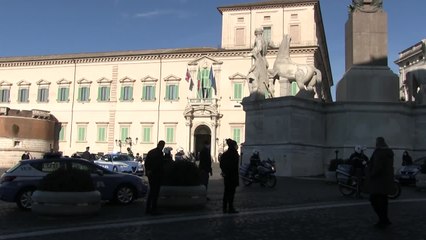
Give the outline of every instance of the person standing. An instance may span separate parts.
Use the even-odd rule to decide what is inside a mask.
[[[404,151],[403,153],[402,160],[402,166],[405,166],[412,165],[413,161],[412,162],[412,158],[409,154],[408,151]]]
[[[223,207],[223,213],[239,213],[234,207],[234,199],[236,188],[239,184],[239,174],[238,169],[239,155],[237,151],[238,147],[237,143],[231,139],[226,139],[226,142],[229,148],[221,155],[220,162],[220,167],[222,171],[222,175],[224,178],[224,184]]]
[[[82,153],[81,158],[88,160],[91,160],[91,155],[89,150],[91,149],[89,148],[91,147],[87,146],[85,151]]]
[[[385,141],[384,137],[376,137],[376,146],[368,164],[367,178],[367,182],[370,193],[370,201],[373,208],[379,219],[379,221],[373,226],[380,228],[385,228],[391,224],[391,223],[388,217],[388,194],[392,194],[395,190],[394,179],[393,163],[394,159],[394,155],[393,151],[389,148]]]
[[[208,188],[209,176],[212,176],[213,172],[212,171],[212,160],[210,152],[210,145],[208,141],[206,141],[205,140],[203,149],[201,150],[199,160],[200,158],[199,165],[201,181],[201,183],[206,187],[206,191]],[[209,198],[206,199],[209,200]]]
[[[149,190],[147,199],[145,213],[154,215],[157,214],[157,203],[159,195],[162,178],[163,166],[164,161],[163,150],[165,143],[163,140],[160,140],[157,145],[157,147],[149,151],[146,157],[145,162],[145,168],[149,183]]]

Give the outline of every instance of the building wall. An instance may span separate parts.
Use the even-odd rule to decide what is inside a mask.
[[[10,87],[10,102],[2,102],[0,106],[22,109],[44,109],[51,112],[58,120],[64,128],[64,139],[59,142],[59,150],[68,156],[77,151],[82,151],[89,145],[92,152],[124,151],[130,145],[122,141],[121,148],[119,144],[121,127],[129,127],[128,137],[131,137],[133,153],[147,153],[158,141],[166,138],[166,127],[175,127],[175,141],[166,143],[175,150],[181,147],[186,151],[195,151],[196,128],[205,125],[210,129],[212,145],[212,154],[215,158],[223,148],[224,139],[232,137],[235,131],[240,130],[240,143],[245,142],[245,115],[241,105],[241,99],[233,99],[233,83],[238,82],[244,83],[242,97],[249,96],[249,91],[245,78],[251,64],[251,59],[243,56],[251,52],[254,28],[261,26],[271,26],[272,44],[278,46],[284,34],[289,32],[290,23],[300,23],[301,39],[300,43],[292,43],[291,54],[292,60],[298,63],[319,65],[323,74],[323,82],[327,82],[327,101],[331,101],[330,88],[332,84],[327,53],[324,39],[318,41],[316,36],[323,36],[322,21],[318,21],[318,4],[304,4],[276,7],[253,8],[248,12],[244,6],[230,9],[222,12],[223,29],[221,49],[204,48],[115,52],[96,54],[73,54],[54,56],[43,56],[0,58],[0,87]],[[204,100],[197,99],[197,71],[205,67],[213,69],[218,91],[210,99]],[[165,101],[165,86],[171,82],[179,83],[179,97],[177,101]],[[155,101],[142,101],[142,86],[148,82],[156,85]],[[17,102],[20,81],[30,84],[30,94],[28,103]],[[112,90],[109,101],[100,103],[97,99],[98,87],[107,82]],[[245,45],[235,47],[235,29],[240,23],[246,27]],[[90,102],[78,102],[78,88],[81,83],[90,84]],[[124,84],[133,84],[133,101],[120,101],[120,87]],[[39,83],[49,86],[49,101],[45,103],[36,102]],[[57,102],[58,88],[64,84],[70,86],[69,101]],[[101,125],[107,126],[107,140],[102,142],[97,141],[97,127]],[[152,126],[151,142],[142,143],[143,126]],[[272,46],[269,50],[267,57],[270,67],[275,62],[277,49]],[[78,126],[87,126],[86,140],[78,141]],[[187,69],[190,73],[195,85],[193,90],[189,91],[189,83],[185,80]],[[245,18],[243,23],[238,22],[239,15]],[[278,82],[274,89],[279,89]]]

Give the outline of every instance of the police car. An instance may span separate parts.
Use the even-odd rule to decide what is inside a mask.
[[[27,210],[31,209],[32,201],[32,194],[37,188],[42,178],[49,173],[61,168],[69,169],[76,168],[90,172],[93,181],[96,188],[101,194],[102,200],[113,201],[122,204],[128,204],[137,199],[145,196],[148,189],[146,182],[140,177],[128,174],[123,174],[111,171],[86,160],[77,158],[68,158],[59,156],[40,159],[23,160],[5,172],[0,179],[0,200],[8,202],[16,202],[17,206],[22,209]]]
[[[129,173],[141,176],[144,174],[144,168],[142,163],[137,161],[135,161],[135,159],[128,155],[123,153],[109,153],[100,157],[98,160],[94,161],[94,163],[100,166],[115,172]]]

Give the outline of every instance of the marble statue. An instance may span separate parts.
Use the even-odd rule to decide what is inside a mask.
[[[247,78],[249,84],[250,96],[252,100],[260,99],[264,99],[270,95],[269,87],[268,68],[268,63],[266,58],[267,50],[267,44],[265,40],[262,36],[264,30],[258,27],[255,31],[255,41],[254,46],[251,52],[248,56],[252,58],[253,62],[251,67],[248,73]]]
[[[350,12],[357,10],[364,12],[376,12],[379,10],[383,8],[383,0],[352,0],[352,3],[349,7]]]
[[[314,98],[323,99],[322,88],[322,75],[321,71],[316,68],[312,65],[306,64],[299,64],[292,61],[290,57],[290,44],[291,38],[289,35],[285,34],[282,41],[278,51],[277,56],[272,69],[269,74],[273,75],[274,83],[276,79],[282,78],[286,79],[291,83],[296,82],[300,91],[304,91],[310,93],[309,95],[313,96]]]
[[[426,104],[426,70],[422,69],[417,69],[419,70],[414,70],[407,73],[406,75],[406,79],[404,83],[406,90],[406,95],[407,101],[412,102],[423,105]]]

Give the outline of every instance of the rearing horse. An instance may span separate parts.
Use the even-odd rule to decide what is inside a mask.
[[[272,69],[270,73],[273,77],[274,84],[276,79],[283,78],[287,79],[291,83],[295,81],[297,84],[300,90],[304,90],[314,93],[314,98],[322,99],[322,75],[320,71],[312,65],[304,64],[300,64],[293,62],[290,58],[290,43],[291,39],[289,35],[285,34],[282,41],[278,51],[277,56]]]

